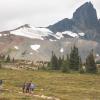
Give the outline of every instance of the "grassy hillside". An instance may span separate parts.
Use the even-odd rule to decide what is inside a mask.
[[[36,71],[28,71],[22,70],[20,71],[16,70],[4,69],[0,69],[0,79],[4,79],[3,86],[4,91],[0,92],[0,100],[45,100],[41,98],[37,98],[31,95],[35,94],[38,95],[43,95],[55,97],[60,98],[60,100],[100,100],[100,75],[93,75],[89,74],[89,75],[84,74],[82,75],[77,73],[65,74],[58,72],[54,72]],[[32,80],[34,84],[35,83],[37,88],[36,89],[33,94],[30,95],[22,93],[21,86],[22,85],[24,81],[28,81]]]

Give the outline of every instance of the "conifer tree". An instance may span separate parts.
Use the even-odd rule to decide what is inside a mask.
[[[58,61],[58,59],[55,54],[53,55],[52,66],[53,70],[59,70]]]
[[[13,57],[12,61],[14,64],[15,61],[14,57]]]
[[[77,71],[79,70],[79,54],[78,49],[75,45],[71,50],[69,62],[69,65],[70,69]]]
[[[63,54],[62,59],[63,62],[65,59]]]
[[[67,61],[63,61],[61,69],[63,73],[64,72],[65,74],[65,72],[69,72],[69,69]]]
[[[86,72],[91,73],[96,73],[97,71],[97,69],[94,57],[93,53],[93,49],[87,57],[86,60]]]
[[[0,60],[4,61],[5,59],[5,55],[4,54],[0,54]]]
[[[53,52],[52,50],[52,55],[51,60],[49,64],[50,69],[55,70],[59,70],[58,62],[58,58],[57,57]]]
[[[0,61],[0,70],[2,67],[2,65]]]
[[[59,70],[61,68],[63,60],[60,56],[58,60],[58,64]]]
[[[70,59],[68,53],[67,56],[67,61],[66,59],[67,62],[68,67],[70,63]]]
[[[85,72],[83,66],[82,65],[82,61],[80,56],[79,61],[79,71],[80,73],[84,73]]]
[[[10,56],[8,55],[6,59],[6,62],[10,62]]]
[[[67,54],[67,59],[62,61],[62,65],[61,68],[62,72],[66,73],[64,72],[70,72],[69,63],[69,56]]]

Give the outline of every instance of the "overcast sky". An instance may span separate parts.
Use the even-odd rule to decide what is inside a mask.
[[[64,18],[71,18],[73,13],[75,10],[76,9],[84,3],[88,1],[91,1],[96,9],[97,11],[98,16],[100,19],[100,0],[0,0],[0,31],[6,30],[8,29],[12,29],[21,25],[26,24],[30,24],[36,27],[47,26],[56,22]]]

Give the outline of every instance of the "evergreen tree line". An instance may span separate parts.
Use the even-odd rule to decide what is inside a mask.
[[[11,59],[10,55],[5,56],[4,54],[0,54],[0,68],[2,68],[2,63],[14,63],[15,61],[15,59],[13,59],[15,58]]]
[[[93,53],[93,50],[91,50],[89,54],[86,58],[86,62],[84,65],[82,62],[81,57],[80,57],[78,48],[75,46],[72,48],[71,47],[71,51],[69,55],[68,56],[67,54],[65,59],[63,55],[63,57],[59,57],[59,58],[56,56],[54,52],[52,52],[52,54],[50,62],[48,64],[48,69],[53,70],[61,70],[63,72],[78,71],[81,73],[86,73],[84,72],[91,73],[97,73],[97,69]]]
[[[9,62],[7,63],[14,62],[15,61],[13,57],[13,59],[11,59],[10,55],[4,56],[6,55],[1,54],[0,57],[0,62]]]

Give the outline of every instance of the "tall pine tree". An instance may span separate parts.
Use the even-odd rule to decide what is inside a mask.
[[[10,56],[8,55],[6,59],[6,62],[10,62]]]
[[[90,54],[87,56],[86,61],[86,72],[91,73],[96,73],[97,71],[97,69],[94,57],[93,52],[93,50],[91,50]]]
[[[67,59],[66,60],[62,60],[62,64],[61,68],[62,72],[66,73],[64,72],[70,72],[69,63],[69,56],[67,54]]]
[[[82,61],[80,56],[79,61],[79,71],[80,73],[84,73],[85,71],[83,67]]]
[[[71,70],[78,71],[79,70],[80,62],[79,52],[77,47],[75,45],[71,50],[69,62],[69,66]]]
[[[60,56],[58,60],[58,64],[59,70],[61,68],[63,61],[63,60]]]
[[[52,50],[52,55],[51,60],[49,64],[50,69],[55,70],[59,70],[58,59],[57,57],[53,52]]]

